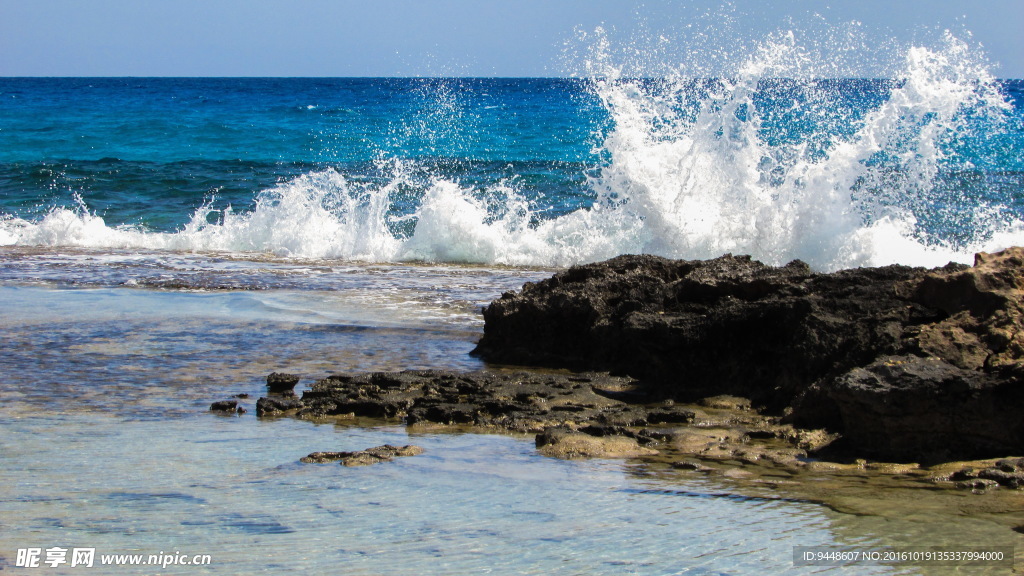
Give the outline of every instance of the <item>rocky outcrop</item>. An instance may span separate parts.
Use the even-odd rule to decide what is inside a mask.
[[[1024,354],[1024,327],[1021,298],[1024,250],[1016,248],[996,254],[979,254],[974,267],[951,265],[933,270],[895,266],[817,274],[798,260],[783,267],[770,267],[745,257],[726,256],[708,261],[674,261],[652,256],[624,256],[600,263],[575,267],[513,293],[507,293],[484,309],[485,333],[474,352],[491,362],[605,371],[631,376],[643,383],[641,401],[688,400],[722,394],[740,395],[802,427],[825,428],[842,434],[844,446],[857,453],[885,459],[932,461],[1024,453],[1024,424],[1018,415],[1024,406],[1021,359]]]
[[[879,455],[889,459],[939,461],[1024,452],[1024,420],[1019,411],[1024,405],[1024,391],[1018,381],[1009,381],[983,372],[963,369],[939,358],[907,355],[882,357],[865,367],[855,368],[840,377],[821,385],[827,397],[838,409],[845,441],[865,455]]]
[[[924,278],[925,270],[901,267],[855,270],[826,275],[812,273],[806,265],[797,261],[783,267],[771,267],[744,257],[727,256],[707,261],[674,261],[652,256],[623,256],[605,262],[575,267],[538,283],[525,285],[520,293],[507,293],[484,309],[485,332],[474,353],[491,362],[611,371],[643,380],[657,397],[684,400],[722,394],[735,394],[777,411],[787,406],[810,383],[868,363],[879,355],[899,351],[902,325],[936,319],[938,311],[914,304],[895,291],[897,284]]]

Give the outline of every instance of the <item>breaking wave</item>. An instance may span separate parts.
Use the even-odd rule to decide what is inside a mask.
[[[678,258],[710,258],[726,253],[747,254],[773,265],[800,258],[820,270],[894,263],[937,266],[951,260],[968,261],[974,252],[1024,243],[1018,208],[991,184],[992,175],[1006,172],[990,142],[1002,135],[1015,112],[980,52],[948,32],[933,46],[906,47],[889,80],[844,79],[814,63],[830,61],[819,45],[802,43],[799,33],[784,30],[765,39],[733,62],[722,77],[696,76],[681,64],[672,73],[660,62],[656,78],[625,71],[605,33],[591,34],[588,83],[610,117],[609,128],[599,136],[598,164],[587,175],[589,193],[573,211],[554,213],[528,188],[510,179],[475,188],[438,172],[425,180],[413,178],[417,160],[384,159],[386,179],[364,179],[335,168],[316,169],[258,193],[253,208],[240,212],[205,204],[175,233],[109,225],[85,206],[55,208],[35,222],[9,217],[0,222],[0,244],[201,251],[267,252],[284,257],[331,258],[381,262],[410,260],[556,266],[599,260],[623,253],[649,253]]]

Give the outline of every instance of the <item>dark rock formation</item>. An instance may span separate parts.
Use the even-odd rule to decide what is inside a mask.
[[[267,387],[269,392],[278,394],[283,393],[292,392],[294,388],[300,380],[299,376],[291,374],[281,373],[274,372],[267,376]]]
[[[827,397],[839,410],[845,441],[868,455],[882,455],[889,459],[939,461],[1024,452],[1024,420],[1018,410],[1024,406],[1024,389],[1017,381],[1008,381],[984,372],[963,369],[937,357],[899,356],[884,356],[864,367],[855,368],[835,379],[822,384]]]
[[[493,372],[408,371],[404,372],[330,376],[313,384],[302,396],[280,406],[281,398],[261,398],[258,406],[268,414],[278,414],[285,410],[300,418],[356,417],[403,418],[411,426],[469,427],[537,434],[537,447],[542,454],[563,458],[628,458],[654,455],[663,447],[677,453],[715,460],[737,460],[800,468],[809,451],[820,449],[836,438],[823,431],[799,430],[753,411],[744,399],[724,396],[706,399],[701,406],[689,406],[668,401],[638,405],[635,380],[602,374],[553,374],[530,372],[503,373]],[[318,453],[307,456],[309,462],[346,457],[331,453]]]
[[[507,293],[484,310],[485,333],[474,352],[490,362],[608,371],[628,375],[648,383],[657,395],[684,401],[722,394],[740,395],[778,412],[810,383],[867,363],[881,354],[898,351],[902,326],[922,318],[935,319],[938,312],[914,305],[893,290],[898,283],[923,278],[925,270],[899,267],[847,271],[828,275],[814,274],[800,261],[776,269],[745,257],[726,256],[710,261],[673,261],[653,256],[623,256],[605,262],[572,268],[538,284],[527,284],[519,294]]]
[[[265,416],[282,415],[292,411],[296,410],[302,406],[301,401],[293,395],[281,396],[262,397],[257,401],[256,410],[258,416]]]
[[[632,426],[686,421],[694,415],[682,407],[647,407],[631,405],[602,395],[606,391],[612,394],[632,388],[634,380],[601,374],[558,375],[522,372],[518,373],[427,371],[404,372],[330,376],[313,384],[298,401],[296,416],[302,417],[359,416],[385,418],[404,418],[408,424],[468,425],[513,431],[538,433],[548,427],[589,425]]]
[[[227,400],[223,401],[217,401],[212,403],[210,407],[210,411],[219,412],[235,412],[238,408],[238,404],[237,400]]]
[[[825,427],[844,435],[845,446],[861,454],[887,459],[933,461],[1024,453],[1024,390],[1020,383],[1024,353],[1024,308],[1021,301],[1024,272],[1024,250],[1016,248],[997,254],[979,254],[974,267],[953,264],[934,270],[893,266],[817,274],[798,260],[783,267],[770,267],[744,257],[727,256],[707,261],[674,261],[652,256],[624,256],[600,263],[575,267],[514,293],[507,293],[484,309],[485,333],[474,352],[490,362],[607,371],[640,379],[650,397],[683,401],[724,394],[744,396],[773,413],[788,413],[791,422],[804,427]]]

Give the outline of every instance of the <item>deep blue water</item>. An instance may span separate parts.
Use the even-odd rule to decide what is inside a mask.
[[[593,163],[593,135],[607,115],[579,80],[356,79],[18,78],[0,80],[0,197],[5,213],[37,214],[78,194],[94,209],[117,223],[142,224],[164,232],[181,225],[211,194],[235,206],[250,206],[259,192],[300,174],[330,166],[359,179],[384,178],[378,165],[382,159],[409,159],[427,176],[444,175],[483,185],[514,177],[541,193],[569,186],[579,190],[587,163]]]

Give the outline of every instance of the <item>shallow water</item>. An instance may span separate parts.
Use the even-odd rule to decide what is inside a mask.
[[[148,288],[140,268],[151,267],[157,255],[99,257],[85,253],[35,257],[8,253],[7,274],[21,279],[0,285],[3,386],[0,390],[0,559],[13,573],[75,573],[84,569],[66,565],[32,570],[15,567],[18,548],[89,547],[99,554],[210,554],[209,566],[169,566],[163,573],[243,574],[303,570],[315,574],[679,574],[850,573],[850,568],[793,566],[794,545],[1017,545],[1022,541],[996,514],[964,514],[955,499],[983,497],[908,490],[909,508],[901,510],[869,488],[850,491],[848,513],[723,478],[709,478],[635,461],[562,461],[538,456],[531,437],[458,433],[411,433],[398,423],[367,420],[336,424],[256,417],[254,407],[270,371],[283,370],[304,376],[300,388],[333,371],[447,367],[472,370],[483,365],[468,354],[482,330],[475,308],[502,291],[547,274],[541,270],[440,267],[320,265],[339,289],[287,287],[293,263],[223,261],[215,264],[206,256],[179,256],[198,274],[176,274],[176,282],[243,282],[250,267],[274,268],[260,282],[280,282],[277,288],[218,290]],[[361,449],[386,443],[422,445],[426,454],[365,468],[298,463],[312,451]],[[77,285],[42,279],[49,258],[81,262]],[[208,412],[209,403],[243,393],[247,414],[228,417]],[[932,567],[857,566],[857,574],[957,573]],[[139,567],[103,566],[103,573],[141,573]],[[101,269],[137,280],[118,287]]]

